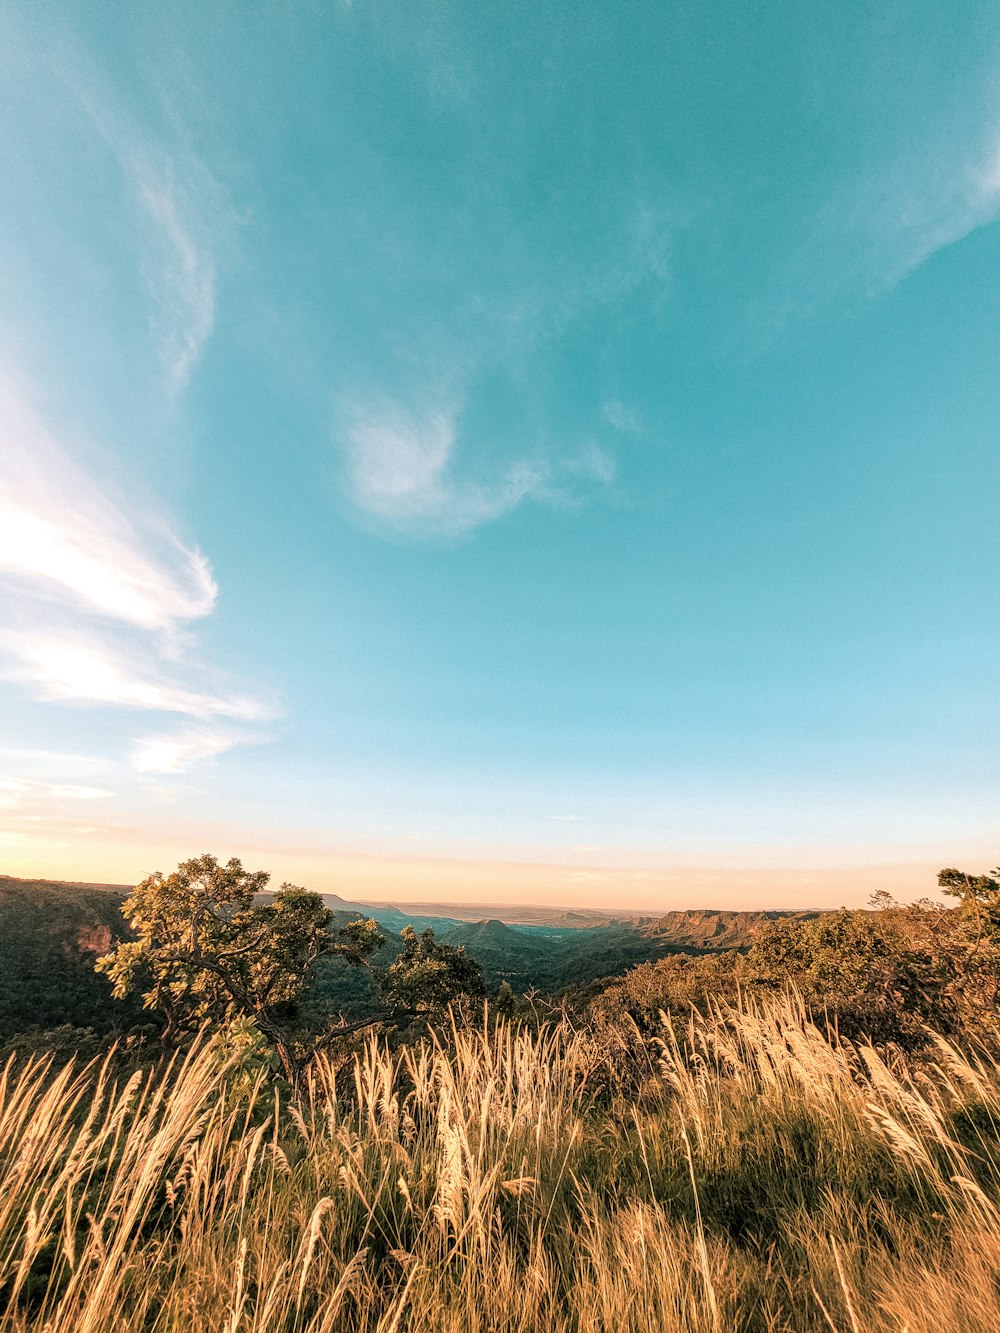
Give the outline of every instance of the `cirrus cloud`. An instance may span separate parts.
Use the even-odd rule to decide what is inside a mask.
[[[110,494],[82,469],[34,412],[27,393],[12,374],[0,379],[0,598],[9,628],[0,633],[0,675],[37,699],[54,703],[254,723],[276,716],[276,707],[194,658],[190,626],[213,612],[218,592],[208,560],[197,548],[183,543],[155,511]],[[162,738],[138,742],[136,767],[145,772],[180,772],[203,758],[260,737],[233,733],[224,740],[174,740],[169,751]]]
[[[218,593],[208,561],[199,550],[185,546],[159,517],[148,516],[144,523],[126,510],[78,467],[30,406],[26,392],[11,375],[0,378],[0,575],[82,608],[146,630],[168,630],[211,613]]]
[[[528,501],[561,505],[579,500],[579,484],[609,485],[616,475],[613,457],[591,444],[555,462],[539,456],[514,458],[480,470],[479,475],[468,475],[458,459],[460,404],[454,404],[424,412],[403,410],[395,407],[355,412],[344,432],[348,493],[357,510],[397,531],[417,536],[459,536],[497,519]]]
[[[256,722],[274,716],[274,709],[255,697],[234,692],[220,693],[192,689],[150,666],[138,663],[100,640],[44,634],[8,634],[0,637],[0,643],[11,660],[6,672],[8,678],[28,685],[36,696],[51,701],[115,706],[152,712],[176,713],[198,718],[225,717]]]
[[[239,745],[260,743],[262,737],[216,730],[188,729],[175,734],[157,735],[141,738],[136,741],[131,757],[133,766],[139,773],[154,774],[173,774],[185,772]]]

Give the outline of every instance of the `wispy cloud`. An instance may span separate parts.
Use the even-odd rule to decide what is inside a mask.
[[[232,683],[194,658],[189,626],[212,611],[218,592],[206,557],[180,541],[159,516],[108,494],[80,469],[32,410],[25,388],[10,375],[0,385],[0,587],[8,625],[18,624],[0,633],[0,675],[20,685],[33,697],[50,702],[253,723],[275,716],[274,706]],[[211,745],[188,736],[172,755],[139,742],[146,772],[159,753],[160,772],[177,771],[222,749],[214,732]],[[250,737],[233,737],[226,744],[240,743]]]
[[[206,240],[197,236],[198,225],[192,220],[196,213],[179,181],[175,162],[168,157],[159,162],[135,155],[129,173],[140,204],[156,229],[159,263],[149,283],[157,309],[156,327],[162,357],[172,389],[180,392],[212,331],[215,317],[216,273],[214,259]]]
[[[65,837],[73,841],[99,831],[91,822],[83,824],[82,819],[106,825],[109,809],[115,809],[115,792],[107,788],[31,778],[3,771],[0,775],[0,843],[13,847],[33,845],[40,837],[50,844]]]
[[[190,137],[171,105],[175,93],[166,71],[167,55],[163,53],[162,83],[144,103],[126,96],[76,34],[73,23],[50,19],[44,25],[27,18],[5,36],[21,45],[21,57],[40,73],[47,68],[55,89],[67,97],[76,117],[75,134],[84,126],[110,151],[120,170],[127,208],[122,212],[122,222],[132,213],[133,224],[130,247],[138,260],[151,304],[150,330],[172,394],[181,392],[215,324],[218,255],[232,236],[235,214],[218,179],[191,145]]]
[[[256,698],[236,693],[209,693],[187,688],[153,669],[133,661],[107,643],[80,635],[43,633],[10,633],[0,636],[0,644],[10,660],[6,673],[8,678],[26,684],[36,696],[50,701],[104,705],[156,712],[176,713],[197,718],[224,717],[256,722],[273,716],[275,711]]]
[[[107,789],[73,784],[53,783],[0,774],[0,808],[18,807],[33,800],[50,798],[60,801],[87,801],[112,799],[115,793]]]
[[[887,293],[941,251],[960,242],[979,229],[1000,221],[1000,138],[995,119],[987,116],[975,127],[964,118],[957,124],[943,114],[939,123],[931,119],[918,126],[909,126],[904,144],[893,143],[891,133],[886,136],[889,147],[834,180],[824,201],[813,207],[803,222],[800,242],[781,254],[783,277],[778,286],[777,314],[764,314],[775,293],[751,303],[752,318],[757,326],[753,340],[767,344],[775,329],[853,291],[871,299]]]
[[[515,462],[493,479],[482,483],[456,476],[455,457],[458,411],[453,407],[420,416],[392,410],[372,415],[360,415],[348,429],[347,458],[351,496],[357,507],[399,529],[447,535],[461,534],[501,516],[528,498],[541,498],[552,483],[549,469],[543,464],[526,461]]]
[[[591,442],[583,446],[577,453],[564,458],[561,462],[562,470],[569,475],[607,486],[614,482],[617,475],[617,460],[610,451]]]
[[[160,735],[141,738],[136,741],[131,757],[133,766],[138,772],[152,774],[173,774],[185,772],[239,745],[260,743],[261,737],[215,730],[189,729],[173,735]]]
[[[29,406],[22,392],[11,379],[0,379],[0,574],[29,584],[83,608],[149,630],[167,630],[210,613],[218,592],[207,561],[199,551],[184,546],[157,517],[146,522],[145,530],[74,464]]]
[[[619,401],[609,400],[603,404],[602,412],[605,420],[617,430],[630,433],[637,433],[642,429],[637,415],[631,408]]]
[[[58,773],[61,779],[68,775],[90,778],[106,775],[114,767],[109,760],[91,755],[34,748],[14,747],[0,747],[0,763],[12,767],[29,780],[41,780],[46,774]]]
[[[875,233],[883,253],[880,285],[891,288],[936,253],[1000,218],[1000,135],[989,129],[980,145],[957,148],[954,143],[930,144],[922,161],[903,159],[895,164],[884,186],[871,192],[878,201],[872,212]]]
[[[25,779],[0,773],[0,843],[16,852],[20,849],[30,851],[43,844],[47,849],[79,847],[79,839],[121,831],[120,815],[115,791],[104,788],[84,787],[61,783]]]
[[[457,456],[460,410],[454,403],[443,409],[414,414],[393,408],[354,414],[344,431],[348,489],[351,500],[362,511],[396,530],[415,535],[458,536],[503,516],[527,500],[565,505],[578,497],[572,482],[608,485],[615,475],[614,459],[592,444],[554,463],[539,457],[516,458],[473,476],[461,468]]]

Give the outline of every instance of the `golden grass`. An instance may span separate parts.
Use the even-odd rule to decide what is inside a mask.
[[[917,1065],[829,1037],[792,998],[764,1008],[745,1004],[664,1029],[662,1040],[637,1053],[657,1073],[632,1098],[618,1094],[626,1048],[557,1024],[536,1035],[495,1020],[394,1052],[374,1037],[340,1065],[318,1059],[296,1104],[286,1104],[264,1077],[208,1040],[164,1071],[117,1081],[109,1065],[55,1071],[41,1061],[8,1066],[0,1078],[0,1327],[13,1333],[157,1333],[161,1331],[432,1333],[639,1333],[836,1330],[841,1333],[994,1333],[1000,1326],[1000,1067],[938,1041],[933,1059]]]

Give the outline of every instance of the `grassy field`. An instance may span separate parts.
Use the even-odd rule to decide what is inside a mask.
[[[918,1063],[829,1037],[790,998],[771,1006],[724,1008],[646,1040],[552,1027],[535,1034],[495,1020],[394,1052],[376,1039],[338,1062],[315,1062],[297,1103],[276,1090],[257,1061],[205,1041],[166,1071],[115,1079],[110,1066],[56,1071],[42,1064],[9,1065],[0,1083],[0,1307],[3,1330],[102,1333],[160,1330],[277,1331],[591,1331],[888,1330],[901,1333],[996,1333],[1000,1318],[1000,1066],[937,1040]]]

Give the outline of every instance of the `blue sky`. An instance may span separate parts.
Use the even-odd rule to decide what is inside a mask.
[[[0,858],[10,872],[127,880],[207,848],[345,895],[596,902],[626,906],[858,901],[882,885],[925,893],[939,864],[993,865],[997,843],[1000,320],[1000,7],[927,4],[464,5],[436,3],[204,4],[7,4],[0,14]]]

